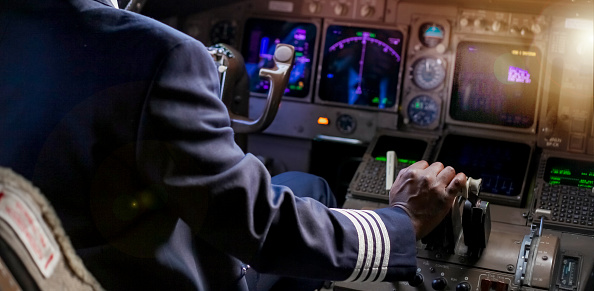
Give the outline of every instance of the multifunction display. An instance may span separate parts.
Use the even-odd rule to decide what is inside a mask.
[[[269,81],[259,78],[259,70],[262,68],[271,68],[274,66],[273,59],[275,48],[278,43],[289,44],[295,46],[295,59],[294,66],[291,73],[288,85],[285,91],[285,96],[304,98],[310,96],[311,80],[315,48],[315,43],[317,32],[317,26],[313,23],[251,18],[253,19],[247,19],[242,49],[242,55],[244,56],[246,68],[250,78],[250,91],[257,93],[266,93],[270,86]]]
[[[335,25],[331,25],[327,27],[324,45],[323,60],[318,95],[321,100],[326,101],[384,109],[394,107],[397,99],[403,42],[403,34],[399,30],[395,30]]]
[[[466,122],[510,127],[515,128],[531,128],[535,123],[538,83],[542,58],[540,51],[535,47],[516,45],[470,42],[462,42],[458,44],[455,65],[451,102],[449,113],[452,119]]]
[[[562,185],[582,187],[590,189],[590,188],[594,187],[594,162],[581,161],[577,160],[572,160],[552,157],[547,160],[544,176],[544,180],[551,185]]]

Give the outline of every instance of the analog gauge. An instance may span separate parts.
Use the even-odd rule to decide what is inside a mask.
[[[356,129],[357,123],[355,119],[351,116],[347,114],[341,114],[337,119],[337,127],[339,131],[343,133],[348,134],[352,133]]]
[[[430,90],[434,89],[440,85],[444,81],[446,72],[442,60],[434,58],[423,58],[414,63],[412,73],[412,77],[415,84],[420,88],[426,90]]]
[[[432,97],[425,95],[421,95],[412,99],[408,106],[407,111],[410,122],[416,125],[421,126],[427,126],[433,123],[438,118],[439,114],[439,107],[436,101]]]
[[[419,39],[423,45],[429,48],[433,48],[440,44],[443,40],[445,36],[444,28],[440,25],[432,23],[425,23],[419,27]]]
[[[210,31],[210,39],[212,44],[225,43],[235,47],[236,25],[233,21],[227,20],[223,20],[219,21],[213,25]]]

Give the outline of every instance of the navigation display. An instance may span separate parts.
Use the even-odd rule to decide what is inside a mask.
[[[321,100],[331,102],[385,109],[395,107],[399,86],[399,78],[401,63],[401,56],[403,44],[403,34],[398,30],[381,29],[335,25],[329,25],[326,31],[323,54],[323,60],[318,95]]]
[[[256,93],[267,93],[270,86],[269,80],[259,78],[259,70],[262,68],[271,68],[274,66],[273,59],[276,44],[281,43],[293,45],[295,48],[295,62],[292,70],[287,88],[285,91],[285,96],[304,98],[310,96],[311,86],[311,80],[317,31],[317,26],[313,23],[251,18],[246,21],[245,30],[242,48],[242,54],[244,58],[247,71],[250,78],[250,91]]]
[[[467,176],[475,178],[483,178],[481,192],[484,192],[501,196],[517,196],[521,195],[525,178],[529,164],[529,158],[531,154],[531,147],[527,144],[450,134],[446,136],[442,144],[437,160],[445,165],[451,166],[458,172],[464,172]]]
[[[461,121],[483,124],[503,126],[515,128],[531,128],[535,123],[538,83],[542,56],[540,51],[534,47],[516,45],[469,42],[460,42],[457,48],[451,103],[449,110],[451,118]]]
[[[594,162],[581,161],[577,160],[572,160],[550,157],[547,161],[544,176],[544,180],[551,185],[560,185],[575,186],[590,189],[594,187]]]

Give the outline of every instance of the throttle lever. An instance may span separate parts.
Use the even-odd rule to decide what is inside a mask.
[[[262,68],[259,72],[260,77],[270,80],[270,86],[265,107],[261,115],[256,119],[252,120],[245,116],[237,114],[230,110],[228,112],[231,118],[231,126],[235,133],[251,133],[264,131],[270,125],[274,119],[278,110],[282,97],[289,81],[290,74],[294,64],[295,48],[291,45],[281,43],[276,46],[273,58],[274,67],[270,69]],[[218,67],[218,71],[220,75],[221,89],[221,95],[220,97],[228,108],[232,102],[235,83],[240,79],[239,75],[245,74],[245,66],[240,54],[231,47],[223,44],[218,44],[208,48],[209,51]]]
[[[290,74],[294,64],[295,48],[289,44],[277,44],[273,58],[275,66],[271,69],[262,68],[259,73],[260,77],[267,78],[270,82],[270,86],[264,110],[260,116],[254,120],[250,120],[240,116],[230,113],[232,120],[232,127],[236,133],[250,133],[263,131],[271,124],[275,117],[289,80]]]

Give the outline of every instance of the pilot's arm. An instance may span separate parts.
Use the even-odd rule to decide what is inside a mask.
[[[415,242],[418,225],[412,223],[406,207],[393,207],[371,211],[329,209],[315,200],[296,198],[288,187],[271,185],[269,174],[263,164],[251,154],[245,155],[235,143],[226,108],[219,100],[219,80],[214,64],[201,43],[187,40],[180,43],[169,51],[157,71],[145,104],[138,137],[138,167],[149,183],[159,186],[165,194],[170,208],[187,223],[198,238],[254,267],[258,271],[285,275],[338,280],[377,281],[386,280],[390,281],[409,278],[416,269]]]

